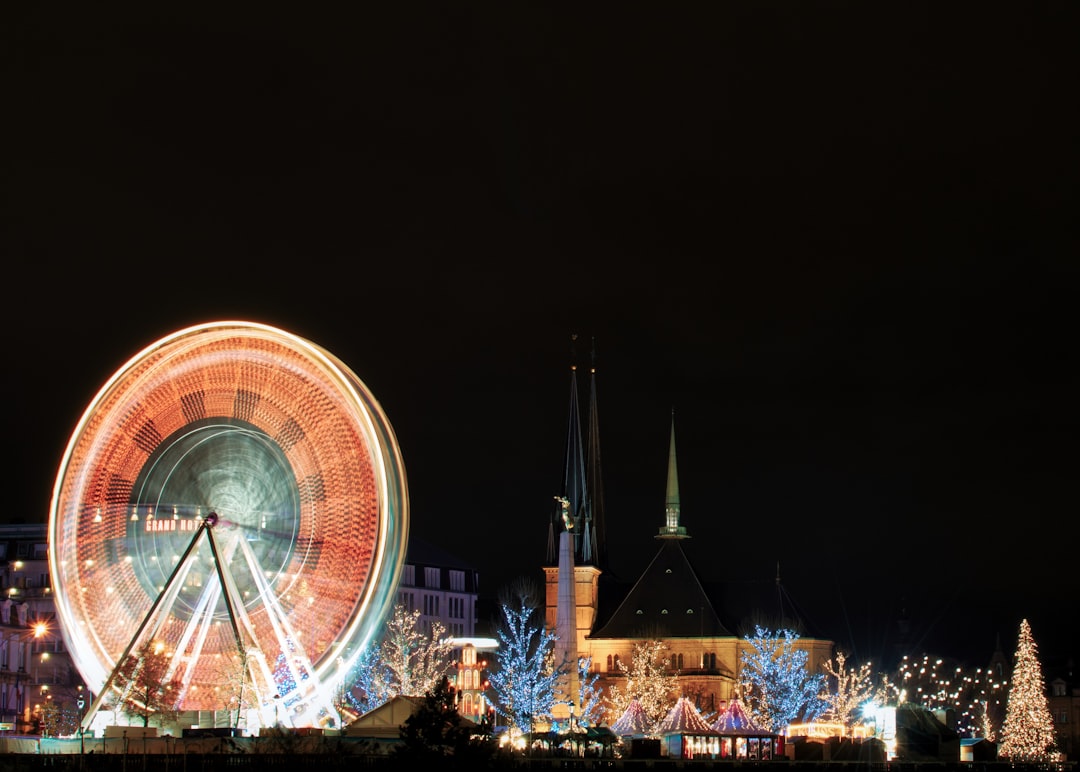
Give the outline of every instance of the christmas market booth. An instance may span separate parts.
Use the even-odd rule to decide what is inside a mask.
[[[690,759],[712,759],[719,758],[720,749],[719,736],[702,717],[693,702],[685,697],[680,697],[674,706],[657,726],[655,731],[662,739],[662,754],[669,758]]]
[[[733,698],[709,728],[719,736],[719,753],[717,758],[725,759],[767,760],[784,758],[784,740],[783,736],[764,729],[751,719],[741,701]]]

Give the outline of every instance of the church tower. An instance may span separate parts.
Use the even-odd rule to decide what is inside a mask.
[[[579,704],[580,680],[576,663],[586,649],[586,637],[590,634],[596,618],[599,591],[600,561],[604,555],[602,505],[600,489],[598,424],[595,409],[595,343],[590,374],[589,456],[584,453],[586,443],[582,437],[578,385],[579,373],[571,351],[569,416],[561,495],[554,496],[555,504],[548,528],[548,548],[545,568],[546,626],[557,635],[554,650],[556,662],[568,661],[572,672],[561,686],[555,718],[568,718],[570,706]]]

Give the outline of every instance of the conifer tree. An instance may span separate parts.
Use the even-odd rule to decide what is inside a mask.
[[[1059,760],[1052,716],[1049,709],[1044,678],[1038,656],[1038,651],[1028,620],[1024,619],[1021,623],[1011,679],[1005,720],[1002,730],[1002,740],[998,752],[999,758],[1016,763],[1041,763]]]
[[[454,768],[474,769],[483,767],[495,752],[496,747],[486,726],[475,724],[458,713],[454,693],[448,678],[444,678],[425,694],[419,707],[399,728],[400,744],[394,748],[394,757],[412,768],[417,764],[434,764],[443,769],[447,768],[448,759],[453,759]]]

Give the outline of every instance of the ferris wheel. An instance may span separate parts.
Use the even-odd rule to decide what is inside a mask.
[[[92,711],[115,690],[114,677],[124,660],[151,649],[168,661],[169,683],[179,684],[179,710],[274,709],[274,722],[311,727],[340,722],[333,695],[392,605],[408,540],[408,500],[404,466],[393,430],[379,403],[350,368],[320,346],[271,326],[227,320],[187,328],[159,340],[133,357],[105,383],[83,414],[67,446],[54,487],[49,521],[49,561],[61,631],[78,671],[98,696]]]

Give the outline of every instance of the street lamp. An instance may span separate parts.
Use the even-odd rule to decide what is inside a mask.
[[[84,729],[83,724],[84,709],[86,704],[83,690],[84,688],[82,684],[77,685],[77,702],[79,722],[78,726],[80,741],[80,755],[85,755]]]
[[[579,750],[577,740],[575,733],[575,704],[570,701],[569,708],[569,731],[571,748],[575,756],[579,756]]]
[[[11,728],[17,730],[23,711],[23,697],[20,683],[27,674],[26,668],[27,652],[24,643],[30,640],[44,637],[49,631],[49,625],[42,620],[25,626],[0,625],[0,647],[2,654],[0,658],[5,674],[5,685],[3,691],[1,719],[6,719],[9,714],[10,691],[7,686],[10,673],[15,672],[14,686],[15,696],[14,712]],[[12,662],[12,641],[19,643],[15,650],[15,662]]]

